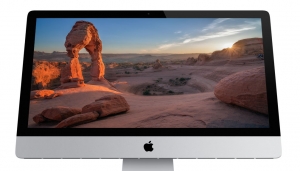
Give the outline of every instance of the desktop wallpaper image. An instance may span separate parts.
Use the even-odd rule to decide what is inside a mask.
[[[36,22],[36,31],[34,51],[28,127],[33,128],[269,128],[269,121],[266,89],[261,20],[257,18],[184,18],[150,19],[68,18],[64,19],[38,18]]]

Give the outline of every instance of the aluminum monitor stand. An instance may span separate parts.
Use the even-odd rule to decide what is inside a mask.
[[[173,159],[123,159],[123,171],[174,171],[173,163]]]

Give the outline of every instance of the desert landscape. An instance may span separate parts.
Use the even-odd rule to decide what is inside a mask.
[[[262,38],[256,37],[250,37],[243,39],[237,39],[230,48],[216,49],[210,53],[129,53],[102,53],[104,46],[93,23],[85,21],[77,21],[66,36],[65,43],[66,52],[53,51],[52,53],[47,52],[35,51],[33,64],[30,108],[28,122],[28,128],[160,128],[269,128],[269,122],[266,89]],[[80,52],[81,49],[86,49],[87,53]]]

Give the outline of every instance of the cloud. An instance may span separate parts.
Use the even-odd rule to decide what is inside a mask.
[[[202,29],[202,31],[206,31],[212,29],[213,29],[219,24],[225,21],[231,19],[229,18],[219,18],[217,19],[216,19],[211,23],[207,26]]]
[[[223,31],[218,32],[211,34],[198,36],[193,38],[187,39],[182,42],[183,44],[188,43],[201,41],[214,38],[229,36],[237,34],[243,31],[254,29],[256,28],[254,27],[244,27],[246,28],[234,29],[227,29]]]
[[[214,32],[216,33],[211,33],[203,35],[196,36],[192,38],[188,38],[184,40],[181,42],[176,42],[167,44],[163,44],[158,47],[159,50],[164,49],[165,49],[177,46],[183,45],[188,43],[204,41],[205,40],[222,37],[234,35],[244,31],[255,29],[255,27],[242,27],[244,28],[232,29],[225,29],[224,31]]]
[[[186,39],[190,37],[190,35],[188,34],[184,34],[183,36],[179,37],[179,40]]]
[[[179,43],[171,43],[169,44],[163,44],[158,47],[158,49],[166,49],[171,47],[178,46],[181,44]]]
[[[179,34],[183,32],[179,30],[179,31],[174,32],[175,34]]]
[[[219,24],[225,21],[229,20],[229,18],[219,18],[212,21],[212,22],[202,29],[202,31],[197,34],[193,36],[192,37],[192,33],[186,33],[180,36],[177,40],[177,41],[165,43],[158,46],[157,51],[161,50],[179,46],[190,43],[203,41],[211,39],[223,37],[230,36],[241,33],[242,32],[255,29],[255,28],[260,26],[260,21],[250,21],[246,20],[241,23],[233,25],[231,24]]]

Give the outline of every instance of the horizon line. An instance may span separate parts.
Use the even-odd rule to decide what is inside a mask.
[[[206,52],[208,53],[202,52],[197,52],[183,53],[136,53],[132,52],[124,53],[111,53],[107,52],[109,53],[100,53],[103,54],[144,54],[148,55],[149,54],[149,55],[154,54],[198,54],[200,53],[205,54],[214,53],[212,52]],[[50,52],[38,51],[34,50],[34,52],[46,53],[50,54],[59,53],[68,53],[66,52],[58,52],[60,51]],[[87,52],[81,52],[83,53],[78,53],[81,54],[90,54]]]

